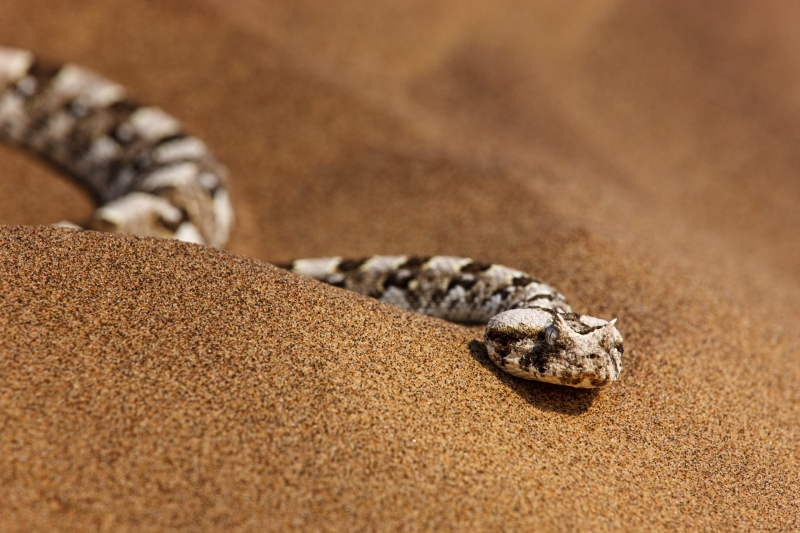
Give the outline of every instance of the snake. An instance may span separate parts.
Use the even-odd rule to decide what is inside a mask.
[[[79,229],[173,239],[216,248],[224,247],[234,227],[234,213],[230,197],[228,171],[201,139],[187,133],[179,121],[158,107],[136,103],[125,87],[93,71],[71,63],[47,62],[28,50],[0,47],[0,139],[26,150],[75,179],[93,195],[98,205],[89,219],[80,223],[64,222],[58,224]],[[491,362],[507,373],[520,378],[580,388],[600,388],[618,380],[622,369],[623,339],[613,321],[573,313],[562,294],[552,286],[519,270],[460,257],[442,256],[380,255],[357,260],[338,257],[299,259],[279,266],[297,274],[368,296],[403,309],[459,323],[485,325],[484,343]]]

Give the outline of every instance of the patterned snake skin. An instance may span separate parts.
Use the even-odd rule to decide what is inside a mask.
[[[226,171],[201,140],[186,133],[177,120],[156,107],[139,105],[130,99],[125,88],[77,65],[47,65],[27,51],[0,47],[0,137],[37,155],[73,176],[96,196],[99,206],[91,219],[81,224],[61,223],[81,228],[175,239],[216,247],[225,246],[233,225],[233,212],[228,195]],[[486,324],[485,342],[490,358],[498,367],[518,377],[583,388],[600,387],[619,379],[624,342],[614,323],[573,313],[562,295],[552,287],[517,270],[455,257],[376,256],[362,260],[335,258],[301,259],[283,267],[296,273],[376,298],[399,307],[461,323]]]

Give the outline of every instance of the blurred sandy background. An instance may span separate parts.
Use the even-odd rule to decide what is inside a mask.
[[[0,45],[28,48],[53,60],[78,62],[127,85],[140,100],[163,107],[209,144],[230,169],[238,225],[228,254],[175,243],[47,229],[2,228],[0,242],[0,528],[4,530],[464,530],[797,530],[800,504],[800,308],[800,156],[800,8],[784,2],[660,2],[382,1],[86,1],[81,3],[5,0],[0,8]],[[329,255],[365,256],[376,253],[459,254],[524,269],[558,286],[577,311],[618,320],[627,347],[623,381],[598,394],[515,380],[496,371],[480,349],[481,331],[411,315],[280,272],[258,261]],[[85,218],[93,203],[76,185],[21,152],[0,145],[0,223],[17,225]]]

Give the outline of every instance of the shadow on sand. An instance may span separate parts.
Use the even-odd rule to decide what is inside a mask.
[[[479,340],[473,339],[468,345],[471,356],[484,367],[492,371],[497,377],[502,382],[531,405],[539,409],[551,411],[569,415],[579,415],[587,411],[598,394],[598,389],[582,389],[534,381],[529,381],[509,375],[498,368],[489,357],[485,344]]]

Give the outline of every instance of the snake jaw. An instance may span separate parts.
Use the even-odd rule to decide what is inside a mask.
[[[485,338],[488,353],[495,364],[505,371],[519,377],[582,388],[603,387],[618,379],[621,369],[621,355],[622,337],[613,323],[592,317],[558,313],[548,309],[533,308],[506,311],[495,316],[488,322]]]

